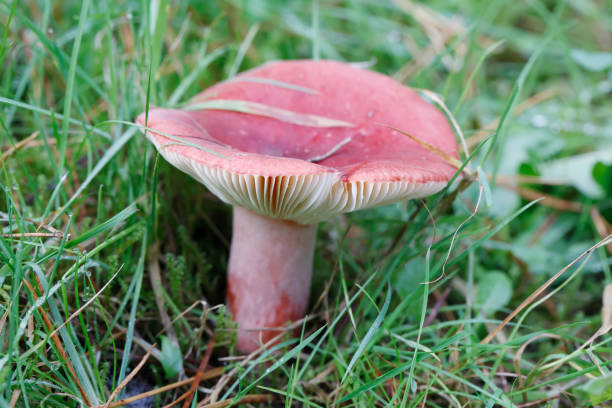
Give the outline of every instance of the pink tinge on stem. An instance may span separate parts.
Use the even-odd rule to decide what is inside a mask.
[[[308,305],[316,231],[316,225],[302,225],[294,222],[275,219],[260,215],[239,207],[234,207],[233,234],[228,268],[227,301],[234,319],[238,324],[237,348],[244,352],[252,352],[282,332],[284,326],[303,317]]]

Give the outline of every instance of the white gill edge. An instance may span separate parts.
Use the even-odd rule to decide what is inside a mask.
[[[303,224],[313,224],[330,218],[337,214],[384,205],[403,200],[425,197],[441,190],[447,184],[443,182],[413,183],[406,181],[370,182],[357,181],[343,182],[338,172],[331,172],[290,176],[266,176],[234,173],[230,171],[191,160],[164,147],[160,152],[165,159],[179,169],[190,175],[203,184],[213,193],[223,201],[229,204],[236,205],[267,216],[294,221]]]

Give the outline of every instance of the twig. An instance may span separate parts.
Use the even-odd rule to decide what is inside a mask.
[[[227,407],[231,405],[237,405],[251,403],[268,403],[272,401],[274,396],[270,394],[254,394],[250,395],[247,395],[234,402],[234,399],[227,399],[220,401],[208,404],[199,404],[196,408],[223,408]]]
[[[126,405],[132,402],[162,393],[183,386],[187,385],[193,382],[194,377],[189,377],[187,379],[170,384],[127,398],[111,403],[107,408],[115,408]],[[218,367],[203,373],[201,380],[205,380],[217,377],[221,375],[223,371],[223,367]],[[94,407],[95,408],[102,408],[102,406]]]
[[[187,398],[190,395],[189,392],[186,392],[183,394],[178,398],[170,403],[163,406],[162,408],[170,408],[176,405]],[[192,378],[193,380],[193,377]]]
[[[190,389],[187,394],[188,396],[183,405],[183,408],[189,408],[195,392],[201,380],[202,375],[209,361],[213,351],[215,343],[215,339],[216,338],[212,337],[209,342],[207,349],[203,357],[197,372],[191,385]]]
[[[145,364],[154,348],[155,343],[147,352],[143,358],[139,363],[114,390],[109,397],[107,401],[103,406],[103,408],[110,408],[112,401],[118,394],[136,375]]]
[[[524,198],[531,200],[541,199],[540,204],[548,207],[562,211],[582,212],[583,208],[583,204],[561,199],[559,199],[534,189],[512,185],[512,184],[505,181],[498,180],[497,184],[501,187],[514,191]]]

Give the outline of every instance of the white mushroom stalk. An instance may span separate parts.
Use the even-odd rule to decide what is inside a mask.
[[[288,221],[263,216],[239,207],[233,207],[233,233],[228,267],[227,296],[228,305],[241,330],[237,339],[237,347],[241,350],[254,350],[279,334],[286,323],[300,319],[305,314],[309,298],[317,225],[303,225]]]

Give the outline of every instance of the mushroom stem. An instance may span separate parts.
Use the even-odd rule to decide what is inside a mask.
[[[303,225],[290,221],[274,219],[254,213],[241,207],[234,207],[233,220],[233,232],[228,269],[227,301],[232,314],[239,327],[237,342],[238,349],[244,352],[250,352],[280,333],[285,324],[303,317],[308,304],[317,225]]]

